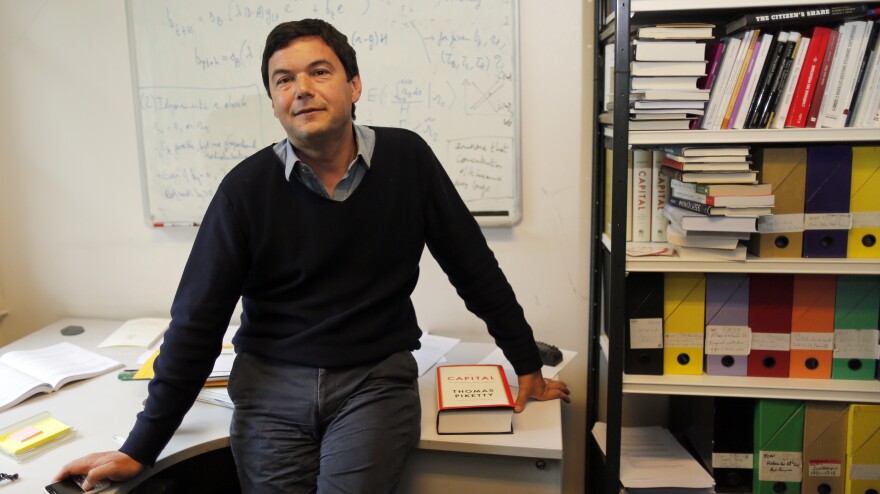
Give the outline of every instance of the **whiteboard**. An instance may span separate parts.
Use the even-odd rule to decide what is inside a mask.
[[[356,124],[404,127],[421,135],[434,150],[471,212],[483,226],[512,225],[520,219],[520,148],[518,110],[518,8],[516,0],[238,0],[220,2],[208,0],[127,0],[127,12],[145,212],[150,226],[194,226],[201,220],[219,182],[232,167],[261,148],[286,138],[274,115],[259,72],[267,33],[280,22],[315,16],[329,22],[347,36],[357,54],[363,90],[356,109]]]

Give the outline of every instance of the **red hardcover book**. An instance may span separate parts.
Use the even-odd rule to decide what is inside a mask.
[[[752,348],[748,360],[747,375],[766,377],[788,377],[790,368],[790,338],[792,318],[793,286],[793,275],[777,274],[751,274],[749,288],[749,325],[752,331]]]
[[[446,365],[437,367],[437,401],[438,405],[437,426],[437,434],[467,434],[512,433],[512,417],[515,403],[504,370],[500,365],[490,364],[476,364],[472,365]]]
[[[824,27],[818,26],[813,29],[812,37],[797,84],[788,114],[786,118],[785,127],[793,127],[804,128],[806,123],[809,109],[813,96],[830,35],[831,29]]]
[[[825,95],[827,82],[830,70],[840,35],[840,32],[836,30],[831,30],[816,85],[814,94],[809,109],[805,126],[807,128],[815,128],[817,123],[823,99]]]

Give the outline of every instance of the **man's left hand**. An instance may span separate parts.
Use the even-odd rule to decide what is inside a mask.
[[[541,401],[545,401],[555,399],[561,399],[570,403],[570,390],[564,382],[545,378],[543,377],[540,370],[530,374],[518,376],[519,392],[515,404],[514,412],[519,413],[523,411],[528,398],[532,398]]]

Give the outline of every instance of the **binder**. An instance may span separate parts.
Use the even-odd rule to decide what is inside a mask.
[[[754,441],[755,445],[753,466],[755,471],[752,488],[753,494],[792,494],[800,492],[802,476],[805,405],[803,401],[793,400],[760,399],[757,403],[754,419]]]
[[[752,347],[748,359],[748,375],[766,377],[788,377],[790,365],[790,340],[792,313],[793,275],[785,274],[751,274],[749,293],[749,325],[752,331]]]
[[[847,253],[847,243],[851,221],[849,210],[853,151],[851,146],[817,146],[808,148],[807,153],[804,212],[805,216],[805,227],[803,245],[803,257],[820,258],[845,258]]]
[[[748,398],[715,397],[713,453],[712,458],[712,472],[716,482],[715,491],[720,493],[731,492],[751,492],[753,480],[754,447],[755,400]]]
[[[705,301],[705,275],[701,273],[666,273],[664,277],[664,374],[703,375],[703,348]]]
[[[860,147],[853,148],[850,208],[852,219],[852,226],[849,231],[847,243],[847,258],[880,258],[880,196],[880,147]]]
[[[748,326],[749,320],[749,280],[747,274],[706,273],[706,308],[705,321],[706,375],[746,376],[751,337],[751,332]],[[716,348],[724,351],[716,354]]]
[[[626,313],[625,334],[626,348],[624,358],[624,372],[628,374],[663,375],[663,309],[664,305],[663,273],[651,272],[630,272],[626,278],[626,290],[625,309]]]
[[[804,453],[803,479],[801,493],[808,494],[843,493],[845,488],[846,458],[846,450],[849,410],[849,404],[836,402],[807,402],[805,410],[804,437],[803,449]]]
[[[846,459],[847,463],[846,478],[846,493],[859,494],[867,493],[871,491],[880,492],[880,443],[877,439],[880,435],[880,405],[852,404],[849,410],[849,425],[847,437],[847,450]]]
[[[874,380],[875,374],[878,334],[878,313],[880,313],[880,277],[876,276],[838,275],[835,311],[835,346],[832,362],[832,379],[865,380]]]
[[[837,282],[835,275],[795,274],[793,280],[792,315],[792,328],[789,378],[808,378],[831,379],[831,374],[834,328],[834,319]]]
[[[792,257],[797,258],[801,257],[803,245],[803,219],[807,153],[806,148],[764,148],[758,176],[759,182],[771,184],[771,189],[775,199],[772,215],[758,218],[758,233],[751,236],[749,248],[752,254],[759,257]]]

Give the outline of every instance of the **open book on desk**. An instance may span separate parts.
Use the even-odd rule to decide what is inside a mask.
[[[33,350],[11,351],[0,356],[0,395],[0,411],[3,411],[36,394],[52,392],[70,382],[97,376],[123,366],[122,363],[66,342],[62,342],[48,347]]]

